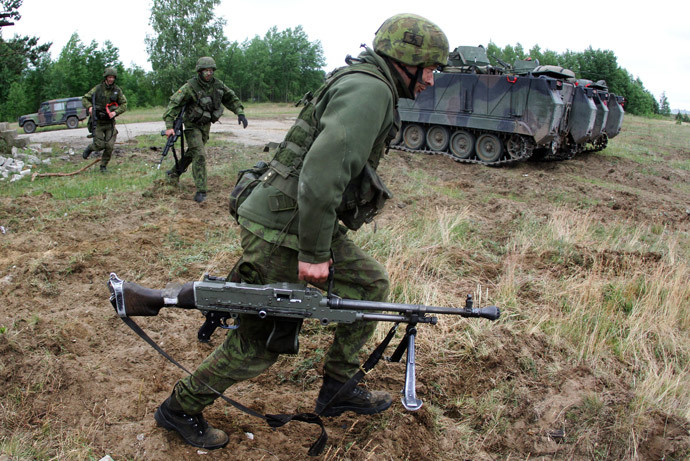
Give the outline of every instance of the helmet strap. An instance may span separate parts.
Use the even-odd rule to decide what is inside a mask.
[[[416,73],[412,73],[408,70],[406,65],[402,64],[399,66],[410,80],[408,88],[409,92],[414,99],[415,94],[414,89],[415,91],[416,84],[423,78],[423,74],[424,68],[420,66],[416,66]]]

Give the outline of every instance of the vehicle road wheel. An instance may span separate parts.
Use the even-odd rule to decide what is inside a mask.
[[[474,153],[475,147],[475,137],[470,133],[464,130],[457,130],[452,134],[450,141],[450,150],[453,155],[461,159],[467,159]]]
[[[414,124],[410,124],[404,129],[403,136],[403,140],[404,144],[407,148],[415,150],[420,149],[424,145],[425,135],[424,129],[420,125]]]
[[[36,126],[34,122],[30,121],[26,121],[23,125],[23,129],[25,133],[30,134],[34,132],[36,128]]]
[[[524,138],[520,135],[514,134],[509,138],[505,144],[506,151],[511,159],[518,159],[522,157],[526,156],[527,150],[527,144]]]
[[[492,134],[483,134],[476,140],[476,148],[477,156],[483,161],[487,163],[492,163],[497,161],[500,159],[503,152],[503,146],[500,138]]]
[[[73,129],[78,127],[79,122],[77,117],[73,116],[69,116],[66,121],[66,125],[69,129]]]
[[[448,130],[444,127],[436,125],[430,128],[427,132],[426,137],[426,141],[427,145],[431,150],[439,152],[445,151],[447,149],[449,140],[449,134]]]

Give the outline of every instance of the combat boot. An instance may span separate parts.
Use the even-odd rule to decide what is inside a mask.
[[[107,167],[104,165],[100,165],[100,172],[102,173],[106,173],[107,171]]]
[[[390,407],[392,403],[392,398],[387,392],[381,391],[369,391],[361,386],[356,386],[350,391],[345,393],[339,397],[324,412],[324,409],[328,403],[344,384],[326,375],[325,374],[322,386],[316,401],[315,413],[329,417],[334,416],[338,416],[346,411],[352,411],[359,414],[376,414],[384,411]]]
[[[179,184],[179,176],[175,170],[171,169],[171,170],[166,171],[166,175],[167,181],[169,185],[177,187]]]
[[[182,411],[174,408],[179,406],[172,395],[160,405],[154,414],[154,418],[159,426],[169,430],[174,430],[181,436],[186,443],[196,447],[208,449],[218,449],[226,446],[229,441],[228,435],[224,432],[209,425],[201,413],[194,415],[187,414]]]
[[[200,203],[206,200],[206,192],[203,192],[199,191],[195,193],[194,200],[199,203]]]
[[[82,155],[83,159],[87,159],[89,156],[93,151],[92,147],[91,149],[91,144],[84,149],[84,150]]]

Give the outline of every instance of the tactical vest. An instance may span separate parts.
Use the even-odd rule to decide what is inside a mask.
[[[96,110],[97,120],[100,122],[105,122],[114,120],[109,117],[106,110],[106,105],[114,102],[117,103],[122,90],[117,85],[113,84],[111,89],[107,89],[104,82],[96,87],[96,91],[94,92],[95,98],[95,106],[92,110]]]
[[[260,177],[260,181],[267,185],[272,185],[286,196],[273,198],[277,203],[270,204],[273,210],[284,210],[296,208],[299,177],[305,156],[319,133],[315,113],[317,103],[320,97],[340,78],[355,73],[363,73],[379,79],[389,87],[394,99],[395,121],[382,147],[373,151],[361,173],[351,180],[344,192],[342,201],[336,210],[337,217],[349,228],[355,230],[365,223],[370,222],[391,195],[375,171],[384,152],[384,147],[388,146],[397,133],[400,123],[397,108],[397,93],[392,84],[382,74],[376,65],[364,61],[334,70],[326,81],[314,94],[309,93],[299,102],[305,104],[296,121],[288,132],[269,165],[269,169]]]
[[[214,123],[219,120],[223,112],[222,100],[224,93],[224,85],[219,80],[215,79],[210,84],[210,91],[203,88],[197,77],[191,79],[187,82],[196,97],[186,110],[185,119],[197,125],[203,125],[209,123]]]

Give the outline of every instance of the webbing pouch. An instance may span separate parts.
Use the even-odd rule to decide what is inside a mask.
[[[303,321],[303,319],[298,319],[280,318],[273,320],[273,328],[267,340],[266,345],[267,350],[275,353],[284,354],[297,354],[299,350],[299,335]]]
[[[253,168],[246,169],[239,172],[237,181],[229,196],[229,211],[236,221],[238,220],[238,209],[250,194],[255,187],[260,183],[260,177],[268,170],[268,164],[260,160]]]
[[[338,217],[346,227],[352,230],[358,230],[363,224],[371,222],[383,207],[386,201],[392,197],[392,195],[376,172],[374,168],[367,163],[360,174],[349,183],[344,192],[342,200],[336,211]]]

